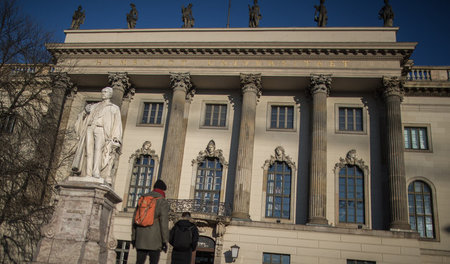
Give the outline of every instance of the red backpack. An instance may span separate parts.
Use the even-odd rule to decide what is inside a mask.
[[[138,204],[135,216],[134,223],[140,226],[145,227],[153,225],[157,200],[161,198],[162,197],[145,196],[141,196],[138,201]]]

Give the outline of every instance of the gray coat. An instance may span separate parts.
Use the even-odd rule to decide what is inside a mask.
[[[155,217],[153,225],[146,227],[137,226],[134,222],[134,218],[136,213],[136,209],[134,212],[132,222],[132,241],[135,240],[135,245],[137,249],[148,250],[161,250],[162,244],[167,243],[169,239],[168,218],[169,206],[167,200],[164,198],[159,198],[157,202],[155,210]],[[148,193],[143,195],[144,196],[163,197],[160,193],[152,191]]]

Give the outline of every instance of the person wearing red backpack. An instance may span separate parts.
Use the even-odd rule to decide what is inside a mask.
[[[165,191],[167,188],[166,184],[161,180],[157,180],[154,185],[153,191],[142,195],[142,197],[151,196],[156,198],[156,205],[154,209],[154,219],[152,224],[146,226],[136,223],[136,215],[138,211],[139,203],[136,207],[133,217],[131,242],[133,246],[137,251],[137,257],[136,264],[144,264],[146,260],[147,256],[149,256],[150,264],[158,264],[161,250],[167,253],[167,244],[169,239],[168,218],[169,206],[167,201],[165,198]]]

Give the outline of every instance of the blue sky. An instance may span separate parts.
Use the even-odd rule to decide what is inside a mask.
[[[134,3],[139,13],[136,28],[181,28],[181,6],[193,3],[192,9],[196,28],[225,28],[227,23],[228,0],[75,0],[16,0],[19,8],[48,31],[53,32],[55,37],[55,42],[63,42],[65,36],[62,30],[69,29],[74,11],[81,5],[86,13],[86,19],[79,29],[111,29],[126,28],[126,14],[130,9],[130,3]],[[400,28],[397,34],[398,41],[405,42],[419,42],[412,57],[417,65],[450,65],[450,0],[389,0],[395,14],[394,25]],[[313,22],[314,10],[314,5],[318,5],[321,0],[259,0],[262,17],[259,27],[315,27],[317,23]],[[384,4],[384,0],[326,0],[325,4],[328,11],[328,27],[375,27],[384,25],[382,21],[378,19],[378,13]],[[231,0],[231,15],[230,24],[232,28],[248,27],[248,5],[253,4],[253,0]]]

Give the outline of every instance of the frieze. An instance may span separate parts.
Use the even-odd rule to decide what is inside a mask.
[[[427,87],[408,87],[404,86],[403,88],[406,96],[427,96],[440,97],[438,96],[445,97],[449,97],[450,95],[450,89],[448,88]]]
[[[192,165],[199,164],[203,162],[206,158],[218,158],[220,162],[224,167],[228,166],[228,163],[223,155],[223,153],[221,149],[216,149],[216,145],[214,140],[210,140],[205,149],[205,150],[200,151],[197,157],[197,158],[192,160]]]
[[[287,165],[293,170],[297,169],[296,168],[295,162],[293,161],[291,157],[285,154],[285,149],[281,146],[279,146],[275,148],[275,155],[271,155],[270,159],[266,160],[263,166],[264,171],[265,170],[268,170],[270,166],[271,166],[276,162],[286,162]]]

